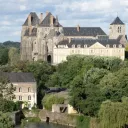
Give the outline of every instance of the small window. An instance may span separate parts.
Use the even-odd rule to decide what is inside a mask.
[[[29,94],[28,99],[29,100],[31,100],[31,96]]]
[[[75,48],[75,45],[72,45],[72,48]]]
[[[22,88],[20,86],[19,91],[20,92],[22,92]]]
[[[19,96],[19,101],[22,101],[22,96]]]
[[[122,48],[122,45],[120,43],[119,48]]]
[[[106,47],[109,48],[109,45],[107,43]]]
[[[31,88],[29,86],[28,91],[29,92],[31,92]]]
[[[87,45],[85,43],[84,48],[87,48]]]
[[[77,44],[77,48],[80,48],[82,46],[78,45]]]
[[[116,44],[115,45],[114,43],[113,48],[116,48]]]
[[[118,33],[120,33],[120,27],[118,27]]]
[[[121,32],[121,26],[120,28],[120,34]]]

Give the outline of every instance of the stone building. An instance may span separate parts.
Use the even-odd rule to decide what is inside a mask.
[[[123,61],[125,56],[124,49],[124,44],[127,42],[126,37],[125,29],[125,24],[121,21],[119,17],[118,17],[110,24],[110,28],[109,35],[105,35],[107,34],[99,27],[81,27],[78,25],[75,27],[64,27],[59,23],[57,15],[55,18],[50,12],[46,12],[46,14],[43,19],[43,13],[40,14],[40,19],[35,12],[31,12],[27,18],[25,22],[22,27],[21,40],[21,60],[26,60],[33,61],[42,60],[47,61],[50,63],[54,63],[56,64],[61,62],[64,60],[66,60],[66,56],[73,54],[95,55],[106,56],[111,56],[120,57]]]
[[[4,72],[0,72],[0,76],[8,79],[11,84],[13,84],[13,85],[15,89],[14,93],[15,97],[13,100],[16,101],[22,101],[24,102],[23,107],[25,104],[28,106],[25,106],[30,108],[33,107],[36,103],[37,105],[37,85],[34,77],[32,73],[16,73],[14,72],[10,73]]]

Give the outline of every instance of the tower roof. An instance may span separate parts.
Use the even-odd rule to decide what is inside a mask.
[[[117,15],[116,19],[109,25],[118,25],[116,24],[124,25],[124,24]]]

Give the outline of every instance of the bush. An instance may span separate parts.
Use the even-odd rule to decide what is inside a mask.
[[[86,128],[84,127],[89,128],[90,128],[90,117],[84,116],[78,116],[77,119],[77,128]]]
[[[55,104],[64,104],[65,97],[64,99],[64,97],[60,97],[53,95],[47,95],[43,98],[42,103],[42,105],[46,108],[44,109],[51,110],[52,110],[52,105]]]

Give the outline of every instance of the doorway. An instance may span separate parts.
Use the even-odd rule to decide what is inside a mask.
[[[47,62],[50,63],[51,63],[51,55],[48,55],[47,58]]]

